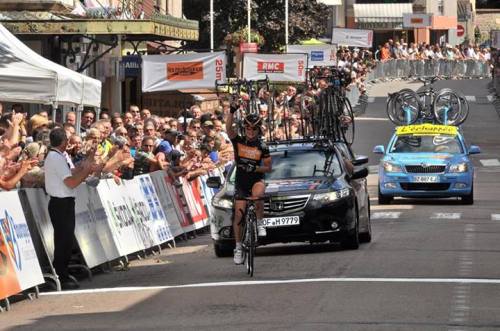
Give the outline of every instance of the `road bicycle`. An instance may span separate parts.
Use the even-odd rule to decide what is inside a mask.
[[[321,91],[317,97],[317,108],[313,115],[314,131],[317,136],[326,136],[331,138],[336,141],[343,141],[350,145],[354,143],[355,129],[354,114],[351,103],[345,95],[346,88],[348,81],[347,73],[343,71],[330,69],[328,76],[314,76],[314,82],[323,79],[329,85]]]
[[[389,119],[394,123],[398,125],[407,125],[419,122],[423,123],[436,122],[447,125],[459,125],[465,121],[469,112],[469,106],[467,101],[463,95],[448,88],[444,88],[438,91],[435,90],[432,84],[439,78],[432,77],[430,78],[419,78],[424,84],[424,89],[416,92],[410,89],[403,89],[398,92],[390,94],[387,101],[386,108]]]
[[[254,271],[254,264],[256,249],[258,245],[257,224],[256,206],[255,203],[257,201],[265,200],[265,197],[258,198],[250,197],[245,197],[243,200],[247,202],[245,210],[240,224],[243,224],[243,228],[242,245],[245,255],[245,263],[247,270],[247,274],[253,277]]]

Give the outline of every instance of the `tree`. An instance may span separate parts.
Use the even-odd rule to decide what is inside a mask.
[[[251,22],[252,28],[259,32],[264,38],[265,42],[262,47],[262,51],[278,51],[285,43],[285,15],[284,0],[252,0],[252,13]],[[289,0],[289,40],[291,44],[303,39],[318,37],[324,34],[327,6],[317,3],[316,0]],[[214,37],[216,49],[222,46],[225,36],[247,26],[247,0],[214,0]],[[203,0],[184,0],[184,12],[187,18],[200,21],[200,37],[198,42],[190,44],[193,48],[204,49],[209,48],[210,31],[209,12],[209,1]]]

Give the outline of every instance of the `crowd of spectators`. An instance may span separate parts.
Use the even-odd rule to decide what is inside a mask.
[[[470,59],[478,61],[491,61],[491,53],[489,48],[471,45],[462,44],[454,46],[447,44],[442,45],[438,44],[433,45],[425,43],[408,43],[403,39],[396,41],[389,39],[385,44],[379,45],[374,55],[376,60],[383,61],[387,61],[393,59],[424,60],[437,60],[441,59],[454,60],[466,60]]]
[[[181,118],[161,117],[153,114],[147,109],[141,109],[133,104],[124,114],[101,112],[98,119],[93,110],[84,110],[82,114],[81,131],[77,135],[76,128],[76,115],[73,111],[66,113],[63,123],[52,123],[47,112],[41,112],[28,119],[25,113],[20,111],[20,105],[14,105],[10,111],[3,111],[0,120],[0,189],[8,190],[17,187],[43,187],[44,181],[43,161],[50,148],[49,138],[50,130],[57,127],[64,128],[68,138],[67,158],[72,167],[76,167],[93,153],[92,158],[97,165],[96,170],[87,180],[87,184],[95,186],[100,178],[114,178],[119,184],[119,179],[130,179],[134,176],[158,170],[165,170],[175,178],[182,176],[189,180],[205,174],[216,167],[225,166],[233,157],[232,145],[224,131],[222,111],[203,114],[199,106],[195,105],[188,110],[183,111]]]

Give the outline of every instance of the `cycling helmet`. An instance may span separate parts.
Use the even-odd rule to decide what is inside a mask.
[[[257,114],[250,114],[245,117],[245,125],[252,126],[250,127],[254,127],[256,126],[260,128],[260,126],[262,123],[262,118]]]

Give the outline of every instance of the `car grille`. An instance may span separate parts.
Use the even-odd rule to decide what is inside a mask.
[[[288,213],[302,210],[306,205],[310,197],[309,193],[308,195],[275,197],[272,197],[264,202],[264,212],[269,215],[278,214]]]
[[[425,166],[425,167],[421,165],[406,165],[405,167],[407,172],[410,173],[443,173],[445,170],[446,166],[444,165],[433,165]]]
[[[450,185],[449,183],[400,183],[401,187],[403,190],[414,191],[444,191],[449,189]]]

